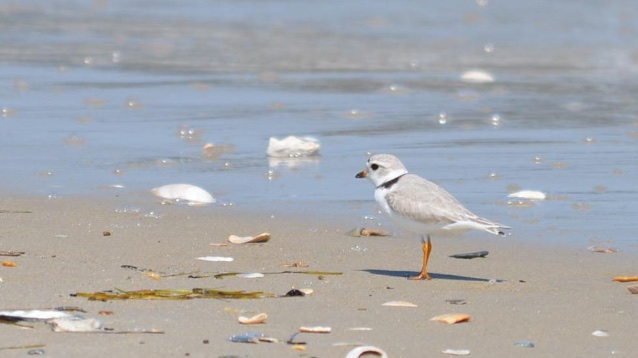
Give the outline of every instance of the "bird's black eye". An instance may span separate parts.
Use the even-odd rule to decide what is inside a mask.
[[[379,165],[377,164],[373,164],[369,167],[373,170],[377,170],[379,167]]]

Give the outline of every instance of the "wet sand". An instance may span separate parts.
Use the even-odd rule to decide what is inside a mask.
[[[340,344],[370,344],[384,349],[390,357],[440,356],[443,349],[469,349],[472,357],[543,356],[632,356],[636,349],[636,324],[632,312],[638,297],[629,293],[623,284],[610,281],[616,275],[636,275],[634,255],[621,252],[612,254],[592,253],[584,247],[534,244],[534,237],[509,236],[505,239],[476,233],[457,240],[435,240],[430,269],[433,281],[412,281],[405,279],[420,267],[420,246],[416,240],[385,238],[356,238],[345,235],[357,218],[275,214],[246,211],[231,207],[161,206],[145,195],[125,195],[100,198],[66,197],[53,199],[4,196],[0,201],[0,250],[24,251],[21,257],[1,257],[16,263],[17,267],[0,267],[2,297],[0,309],[76,306],[88,311],[83,315],[100,319],[105,326],[117,330],[160,330],[165,334],[108,334],[54,333],[44,323],[32,323],[33,330],[0,323],[0,348],[42,344],[47,357],[107,356],[284,357],[340,357],[353,347]],[[293,288],[313,288],[314,294],[304,297],[233,300],[201,299],[177,301],[132,300],[100,302],[69,295],[79,291],[158,289],[188,289],[197,287],[268,292],[281,295]],[[241,344],[229,342],[230,335],[257,331],[285,341],[301,326],[330,326],[330,334],[301,334],[295,339],[307,342],[303,353],[284,343]],[[161,274],[239,272],[278,272],[286,270],[335,271],[343,275],[272,274],[261,278],[189,278],[185,275],[152,279],[142,269]],[[215,247],[210,243],[224,243],[230,234],[250,235],[266,231],[273,235],[269,243]],[[429,321],[432,316],[455,312],[471,314],[471,322],[452,325]],[[248,316],[264,311],[269,316],[266,324],[247,327],[236,322],[239,314]],[[484,259],[462,260],[447,257],[453,254],[488,249],[489,255]],[[194,258],[207,255],[234,257],[234,262],[203,262]],[[397,300],[413,302],[417,308],[385,307],[382,303]],[[28,349],[2,350],[3,357],[26,356]],[[304,260],[308,268],[285,268],[281,264]],[[532,341],[534,348],[516,347],[515,341]],[[450,305],[446,299],[466,299],[466,305]],[[592,336],[595,330],[606,330],[610,337]],[[113,311],[113,316],[99,316],[98,311]],[[122,268],[122,264],[138,267],[138,271]],[[371,330],[352,330],[364,326]]]

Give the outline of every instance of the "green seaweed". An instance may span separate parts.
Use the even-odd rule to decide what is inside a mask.
[[[269,293],[261,292],[231,291],[203,288],[194,288],[192,289],[160,289],[154,290],[148,289],[128,291],[117,289],[113,291],[85,292],[79,292],[70,295],[74,297],[83,297],[92,300],[106,301],[111,300],[144,299],[147,300],[177,300],[200,299],[212,298],[217,299],[255,299],[269,297],[275,297],[275,295]]]

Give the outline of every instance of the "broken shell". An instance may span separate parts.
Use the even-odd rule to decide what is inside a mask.
[[[616,253],[617,251],[617,250],[613,248],[603,247],[592,246],[588,247],[588,249],[589,251],[599,253]]]
[[[165,199],[174,200],[183,200],[188,202],[188,204],[193,206],[213,203],[216,201],[209,192],[199,187],[188,184],[169,184],[151,190],[152,193],[157,196]]]
[[[263,233],[256,236],[251,237],[251,236],[242,237],[235,235],[231,235],[228,237],[228,241],[234,244],[257,243],[261,243],[266,242],[270,240],[271,236],[269,233]]]
[[[546,194],[540,191],[526,190],[522,190],[509,194],[508,197],[511,198],[517,198],[533,200],[544,200],[548,197],[547,196]]]
[[[234,335],[230,337],[229,338],[230,341],[238,343],[259,343],[260,339],[265,337],[266,336],[262,333],[257,333],[251,332],[253,333],[247,333],[238,335]]]
[[[330,333],[331,331],[331,327],[317,326],[311,326],[313,327],[307,326],[303,326],[299,328],[299,332],[310,333]]]
[[[410,302],[404,301],[390,301],[382,304],[383,306],[400,307],[418,307],[417,305]]]
[[[494,76],[488,72],[481,70],[470,70],[462,73],[461,78],[462,81],[468,83],[482,84],[489,83],[493,83],[495,80]]]
[[[260,273],[244,273],[242,274],[238,274],[235,276],[242,278],[246,278],[250,279],[255,278],[260,278],[264,277],[264,274]]]
[[[597,330],[593,332],[592,331],[592,335],[598,337],[609,337],[609,333],[603,330]]]
[[[7,320],[16,321],[25,320],[25,321],[48,320],[60,318],[71,318],[75,316],[60,310],[53,309],[49,310],[40,310],[37,309],[33,310],[6,310],[0,311],[0,318]]]
[[[103,327],[101,322],[93,318],[69,317],[65,318],[59,318],[53,319],[47,322],[51,325],[52,330],[55,332],[93,332],[102,331]]]
[[[2,266],[7,267],[15,267],[18,265],[15,262],[6,260],[4,261],[2,261]]]
[[[346,234],[353,237],[358,237],[379,236],[390,236],[392,235],[388,232],[382,230],[369,228],[365,228],[357,227],[347,232]]]
[[[158,274],[153,272],[149,272],[145,274],[146,276],[155,280],[158,280],[162,277]]]
[[[361,346],[353,349],[346,354],[345,358],[358,358],[364,356],[370,356],[375,355],[384,358],[388,357],[387,353],[381,349],[373,346]]]
[[[618,276],[613,278],[613,281],[622,282],[627,282],[638,281],[638,276]]]
[[[197,260],[207,261],[212,262],[231,262],[235,260],[231,257],[210,256],[205,256],[207,257],[198,257]]]
[[[526,348],[534,348],[535,346],[533,342],[524,340],[526,341],[518,341],[514,342],[514,346]]]
[[[467,314],[464,314],[455,313],[451,314],[445,314],[433,317],[429,320],[434,321],[441,322],[451,324],[459,323],[463,322],[467,322],[471,320],[471,316]]]
[[[470,350],[464,349],[446,349],[441,352],[444,354],[459,356],[463,356],[468,355],[470,354]]]
[[[306,295],[310,295],[314,293],[314,290],[309,288],[303,288],[298,290],[305,294]]]
[[[251,317],[239,316],[238,319],[239,323],[248,325],[255,324],[261,324],[265,323],[268,317],[266,313],[261,313]]]
[[[462,299],[447,299],[446,302],[450,304],[457,305],[463,305],[467,303],[467,301],[466,300],[461,298]]]
[[[317,155],[321,145],[317,139],[310,137],[303,137],[289,136],[280,140],[274,137],[270,137],[267,152],[268,157],[290,158],[296,158]]]
[[[449,257],[461,259],[465,259],[482,258],[488,255],[490,253],[487,251],[480,251],[476,252],[466,253],[450,255]]]
[[[638,285],[634,285],[636,286],[628,286],[627,288],[630,293],[634,294],[638,294]]]

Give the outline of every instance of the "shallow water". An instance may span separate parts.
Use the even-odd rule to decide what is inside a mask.
[[[3,191],[58,197],[71,194],[140,193],[167,183],[192,183],[210,190],[221,203],[247,208],[320,214],[335,213],[366,223],[365,216],[375,216],[371,184],[353,179],[363,166],[368,153],[390,152],[402,158],[409,169],[443,185],[476,213],[513,226],[518,239],[619,246],[627,250],[638,250],[634,221],[638,214],[638,80],[638,8],[626,1],[448,1],[444,2],[382,1],[135,1],[68,1],[59,6],[38,1],[9,1],[0,6],[0,155]],[[304,162],[272,162],[265,156],[269,136],[312,135],[322,142],[321,156]],[[543,190],[551,199],[526,208],[508,205],[506,195],[515,188]],[[495,83],[471,84],[460,81],[460,75],[471,68],[486,71],[494,75]],[[220,156],[208,157],[201,150],[206,143],[226,145]],[[123,185],[123,189],[108,189],[113,184]]]

